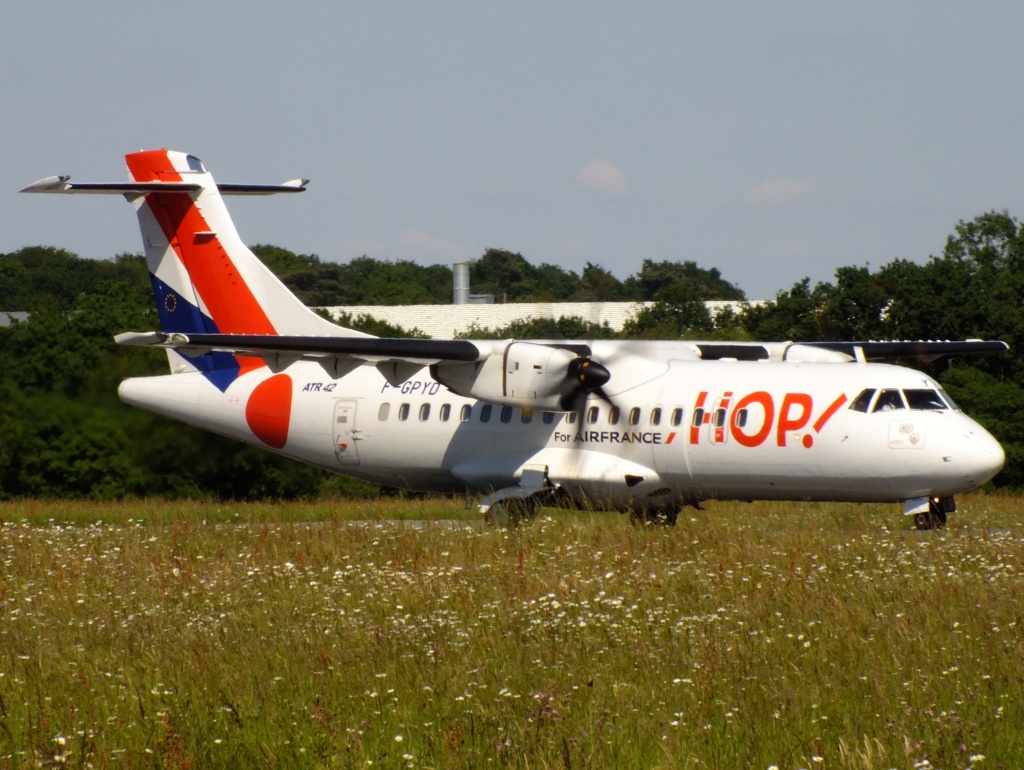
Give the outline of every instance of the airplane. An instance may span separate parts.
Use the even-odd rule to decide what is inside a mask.
[[[922,372],[878,361],[1004,351],[1009,347],[1000,340],[795,342],[468,340],[379,338],[334,324],[307,308],[240,240],[223,196],[302,192],[308,179],[273,185],[218,184],[196,156],[163,149],[126,154],[128,182],[73,184],[68,176],[47,177],[22,192],[123,195],[136,209],[158,310],[160,331],[120,333],[117,344],[165,348],[171,373],[123,380],[118,391],[123,402],[333,471],[390,487],[483,496],[478,508],[488,522],[511,525],[533,517],[541,506],[588,506],[629,513],[634,522],[674,524],[681,509],[711,500],[899,502],[920,529],[940,528],[955,509],[955,496],[988,482],[1004,466],[1004,450],[993,436],[960,409],[936,381]]]

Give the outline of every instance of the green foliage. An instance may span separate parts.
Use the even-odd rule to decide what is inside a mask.
[[[265,244],[258,244],[250,247],[251,251],[273,272],[282,280],[301,272],[317,270],[323,264],[317,255],[298,255],[291,251],[277,246]]]
[[[815,341],[819,339],[819,332],[817,324],[817,315],[822,304],[824,287],[820,284],[812,290],[809,284],[809,279],[805,278],[788,291],[780,291],[773,302],[749,307],[743,315],[741,320],[753,339],[769,341]]]
[[[698,287],[691,283],[668,283],[658,290],[656,299],[653,305],[641,309],[634,318],[626,322],[623,329],[625,337],[645,339],[660,339],[705,338],[714,330],[714,324],[712,318]]]
[[[637,290],[640,300],[647,301],[670,300],[674,297],[684,296],[689,298],[698,297],[704,300],[744,300],[745,296],[743,291],[724,279],[717,267],[707,270],[700,267],[693,261],[675,262],[655,262],[649,259],[644,259],[640,273],[626,282]]]
[[[365,256],[353,259],[348,264],[324,263],[316,255],[298,255],[277,246],[259,245],[252,249],[305,304],[313,306],[439,304],[452,301],[452,270],[444,265],[421,266],[411,261],[379,261]]]
[[[427,338],[426,334],[416,328],[409,330],[381,319],[365,314],[354,315],[350,313],[342,312],[332,319],[341,326],[358,331],[380,337],[409,338]]]
[[[584,302],[602,301],[606,302],[621,301],[638,301],[640,297],[631,284],[621,282],[617,279],[607,270],[588,261],[585,266],[580,278],[580,290],[574,300]]]
[[[470,279],[473,292],[479,294],[492,294],[497,302],[532,302],[611,301],[621,299],[624,295],[623,286],[609,272],[588,263],[584,271],[584,277],[555,265],[544,263],[538,266],[531,265],[520,253],[490,248],[470,266]]]
[[[122,282],[130,285],[140,299],[150,291],[150,280],[143,256],[123,254],[110,261],[98,261],[84,260],[69,252],[51,247],[33,246],[0,256],[0,309],[7,311],[35,311],[46,308],[68,311],[80,297],[96,291],[99,284],[106,282]]]
[[[491,247],[470,265],[470,281],[474,294],[492,294],[498,302],[564,302],[657,300],[662,293],[686,291],[707,299],[742,300],[744,292],[723,278],[718,270],[701,268],[691,261],[680,263],[644,261],[640,275],[620,281],[605,269],[588,262],[581,274],[550,264],[533,265],[518,253]],[[323,262],[317,255],[299,255],[277,246],[261,244],[251,248],[305,303],[312,306],[442,304],[451,302],[453,272],[448,265],[423,266],[407,260],[377,260],[363,255],[344,264]]]
[[[516,321],[506,326],[495,329],[473,326],[459,337],[465,339],[523,339],[562,340],[613,339],[619,336],[607,324],[599,325],[589,322],[577,316],[554,318],[537,318]]]

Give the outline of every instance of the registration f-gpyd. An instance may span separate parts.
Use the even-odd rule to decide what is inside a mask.
[[[161,332],[119,334],[119,344],[166,347],[171,374],[125,380],[119,388],[122,401],[334,471],[394,487],[485,494],[480,509],[493,520],[531,514],[542,504],[588,503],[633,513],[637,519],[673,521],[680,507],[710,499],[901,502],[920,527],[940,526],[954,507],[953,496],[983,484],[1001,469],[1005,455],[995,438],[961,411],[934,381],[921,372],[867,360],[1005,350],[1002,341],[916,342],[758,343],[384,339],[335,326],[306,308],[241,242],[224,204],[223,195],[302,191],[303,179],[279,185],[218,185],[195,156],[162,150],[127,154],[128,183],[76,184],[54,176],[27,187],[26,192],[123,194],[136,208],[159,312]]]

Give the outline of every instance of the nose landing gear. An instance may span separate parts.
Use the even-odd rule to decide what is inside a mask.
[[[914,513],[915,526],[919,530],[930,530],[943,528],[947,522],[947,514],[956,510],[955,502],[953,497],[946,497],[942,498],[927,498],[927,510],[919,510]]]

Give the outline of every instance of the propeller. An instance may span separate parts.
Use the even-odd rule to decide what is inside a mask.
[[[576,411],[580,410],[588,395],[593,393],[612,406],[611,400],[604,391],[603,386],[610,380],[610,372],[604,365],[584,356],[579,356],[571,361],[568,367],[564,390],[561,397],[560,404],[565,411]]]

